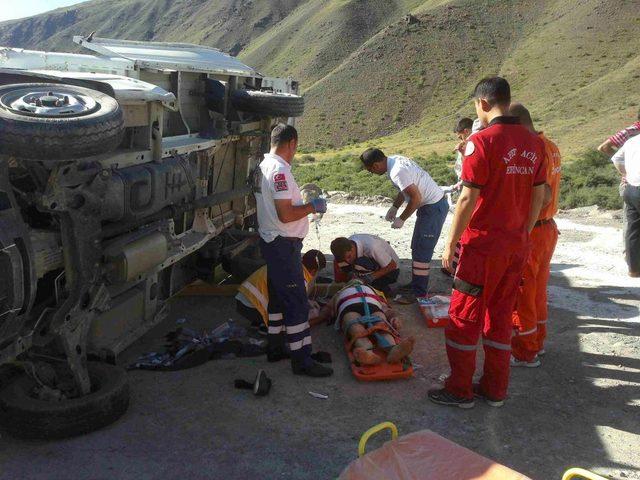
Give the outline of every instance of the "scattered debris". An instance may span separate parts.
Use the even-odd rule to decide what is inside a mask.
[[[174,331],[169,332],[165,337],[167,341],[164,352],[150,352],[142,355],[127,369],[160,370],[180,370],[195,367],[213,359],[243,357],[251,357],[263,355],[266,351],[266,341],[247,337],[247,330],[236,325],[234,321],[231,319],[212,331],[200,333],[187,327],[181,327]]]
[[[272,380],[267,376],[264,370],[260,369],[257,374],[253,382],[249,382],[245,380],[241,379],[236,379],[234,382],[234,387],[237,389],[245,389],[252,390],[255,396],[266,396],[269,392],[271,388],[272,384]]]
[[[329,398],[328,395],[323,394],[315,392],[309,391],[308,390],[308,394],[315,398],[320,399],[327,399]]]

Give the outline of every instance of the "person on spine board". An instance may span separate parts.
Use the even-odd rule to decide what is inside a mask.
[[[247,278],[239,287],[236,297],[236,311],[251,322],[252,327],[257,327],[261,333],[268,334],[268,317],[270,293],[268,278],[267,265],[264,265]],[[306,290],[308,298],[313,298],[315,293],[315,280],[319,272],[326,267],[326,259],[324,254],[318,250],[309,250],[302,256],[302,265]],[[279,331],[276,342],[272,335],[268,337],[269,343],[272,348],[268,348],[268,356],[272,357],[275,350],[284,350],[284,339]]]
[[[322,308],[318,317],[313,323],[325,322],[330,323],[335,319],[335,329],[343,332],[349,342],[349,347],[352,351],[355,359],[360,365],[376,365],[385,360],[373,351],[376,347],[387,352],[386,363],[398,363],[412,352],[415,340],[412,336],[398,342],[391,332],[397,333],[402,327],[402,321],[389,306],[383,293],[366,284],[362,280],[356,279],[349,282],[333,296],[331,300]]]
[[[390,291],[390,285],[396,282],[399,276],[399,257],[389,243],[376,235],[364,234],[355,234],[348,238],[340,237],[333,240],[330,246],[331,251],[334,256],[334,260],[342,272],[351,277],[362,278],[366,283],[388,295]]]

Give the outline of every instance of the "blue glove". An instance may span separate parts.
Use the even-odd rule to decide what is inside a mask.
[[[315,198],[310,202],[314,209],[315,213],[326,213],[327,209],[327,203],[325,199],[321,198]]]

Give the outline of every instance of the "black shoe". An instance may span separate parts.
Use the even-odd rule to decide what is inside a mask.
[[[399,286],[394,290],[398,293],[413,292],[413,287],[412,283],[409,283],[405,284]]]
[[[333,369],[320,364],[316,362],[313,362],[307,366],[302,366],[298,364],[292,362],[292,369],[294,374],[299,375],[304,375],[312,377],[327,377],[333,375]]]
[[[446,389],[442,388],[443,389],[433,389],[428,392],[428,396],[431,401],[437,404],[457,407],[465,409],[469,409],[474,407],[475,403],[473,398],[469,399],[458,397],[448,392]]]
[[[253,383],[247,381],[242,379],[236,379],[234,382],[235,388],[240,389],[247,389],[253,391],[254,395],[259,396],[265,396],[269,393],[272,383],[271,379],[268,378],[266,374],[263,370],[259,370]]]
[[[500,400],[491,398],[484,394],[479,384],[474,384],[473,387],[474,397],[484,399],[488,405],[498,408],[504,406],[504,399]]]
[[[290,353],[283,348],[267,348],[267,361],[272,363],[291,358]]]
[[[319,352],[312,353],[311,356],[312,360],[313,360],[319,363],[332,363],[332,358],[329,352],[321,351],[317,351]]]

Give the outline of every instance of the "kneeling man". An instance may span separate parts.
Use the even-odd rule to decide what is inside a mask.
[[[348,238],[338,237],[331,242],[330,248],[339,270],[352,277],[359,277],[371,286],[388,294],[390,285],[398,280],[399,272],[399,257],[389,243],[376,235],[366,234],[355,234]]]

